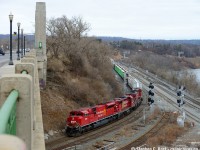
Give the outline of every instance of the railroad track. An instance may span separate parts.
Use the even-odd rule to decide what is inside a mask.
[[[71,147],[75,145],[80,145],[83,143],[87,143],[85,142],[90,141],[106,134],[120,128],[124,125],[126,125],[134,122],[140,118],[141,118],[143,114],[143,110],[145,106],[144,104],[140,104],[142,105],[139,107],[130,114],[127,116],[117,121],[113,122],[112,122],[109,124],[96,129],[92,130],[88,132],[87,132],[79,137],[67,137],[63,136],[60,138],[54,141],[52,141],[48,143],[46,143],[46,149],[49,150],[60,150],[64,149],[68,147]]]
[[[184,98],[186,102],[185,106],[186,105],[187,105],[195,109],[200,110],[200,104],[199,102],[199,106],[197,102],[198,101],[196,101],[190,97],[186,96],[184,97],[186,98]],[[157,87],[158,87],[167,93],[174,96],[175,97],[176,97],[176,93],[172,91],[162,87],[163,86],[157,85]]]
[[[166,125],[169,120],[170,116],[169,118],[170,113],[164,113],[163,115],[156,124],[152,127],[151,128],[151,129],[147,131],[139,137],[137,138],[133,141],[122,148],[119,149],[122,150],[131,150],[131,148],[136,148],[140,146],[145,143],[148,139],[149,138],[155,136],[161,128],[162,128]]]
[[[121,150],[129,150],[134,147],[135,148],[140,146],[150,137],[155,135],[162,127],[166,125],[166,124],[169,119],[169,115],[166,116],[166,113],[165,116],[162,117],[158,123],[145,133],[141,136],[136,139],[127,145],[120,149]],[[176,97],[176,88],[164,82],[159,81],[161,80],[157,80],[155,79],[157,78],[153,77],[154,82],[157,83],[158,87],[173,97]],[[194,109],[198,109],[199,111],[200,106],[200,102],[195,99],[189,95],[187,93],[185,96],[186,100],[187,98],[187,102],[186,104]],[[149,82],[152,82],[152,78],[146,77],[150,74],[147,75],[145,72],[145,76],[143,73],[137,71],[138,77],[142,83],[146,86],[145,88],[143,89],[148,90],[148,86]],[[157,91],[156,93],[162,97],[164,97],[165,100],[174,106],[177,110],[181,109],[176,105],[178,104],[166,96],[162,93]],[[200,123],[200,118],[196,116],[192,113],[191,112],[184,109],[187,114],[190,118],[198,123]],[[143,80],[145,79],[146,81]],[[147,82],[148,80],[148,84]],[[173,101],[173,105],[172,103]]]
[[[151,83],[153,81],[158,84],[160,85],[164,85],[162,86],[166,87],[166,90],[170,90],[170,91],[175,93],[177,92],[176,85],[175,85],[171,83],[170,84],[166,82],[168,81],[162,81],[165,79],[162,79],[156,76],[156,75],[149,72],[148,73],[142,69],[141,68],[137,68],[137,69],[134,67],[133,67],[135,71],[140,75],[138,76],[141,76],[146,79],[150,81],[151,79]],[[191,102],[196,105],[200,107],[200,101],[199,101],[195,98],[189,94],[187,93],[185,93],[185,98],[190,102]],[[126,66],[126,64],[123,64],[123,66]],[[127,67],[126,69],[128,69]]]
[[[186,112],[186,113],[188,117],[189,117],[196,122],[200,124],[200,118],[196,116],[192,113],[186,109],[183,110]],[[178,109],[176,110],[181,110],[179,109],[181,108],[176,105],[178,104],[173,101],[168,98],[168,97],[162,95],[164,94],[157,92],[160,96],[161,94],[163,98],[164,96],[165,101],[167,101],[167,102],[172,104],[170,105],[172,105],[176,108]],[[195,105],[185,103],[188,105],[190,105],[190,107],[194,107],[192,108],[197,109],[197,107],[193,106]],[[168,94],[173,94],[169,92]],[[173,102],[173,104],[171,103]]]
[[[172,94],[173,91],[175,96],[176,96],[177,89],[173,86],[175,85],[171,85],[165,82],[160,80],[160,79],[157,80],[154,78],[158,84],[162,85],[166,87],[169,92],[170,90]],[[191,94],[185,93],[185,100],[186,98],[188,102],[192,102],[193,104],[191,105],[195,105],[194,104],[200,107],[200,101],[199,101],[190,95]]]
[[[196,122],[200,124],[200,117],[195,115],[200,112],[200,102],[198,101],[190,95],[186,93],[185,94],[185,99],[186,103],[185,106],[187,106],[191,109],[192,109],[196,111],[195,113],[192,113],[190,109],[190,112],[188,108],[184,108],[184,110],[187,114],[187,115],[190,119],[195,121]],[[155,77],[153,77],[154,81],[155,82],[157,87],[158,87],[164,91],[171,96],[175,97],[176,99],[176,88],[175,88],[171,85],[162,81],[162,83],[159,78],[157,81]],[[153,80],[148,77],[146,76],[150,75],[145,73],[147,72],[143,71],[142,73],[138,71],[137,72],[137,77],[143,84],[144,85],[148,87],[149,82]],[[174,107],[181,111],[180,109],[181,108],[177,106],[177,103],[172,100],[168,97],[163,94],[163,93],[156,91],[157,94],[161,97],[163,98]],[[146,88],[147,90],[149,89],[147,88]],[[146,81],[143,80],[145,79]],[[148,80],[148,84],[147,82]]]
[[[180,107],[178,107],[176,102],[175,102],[164,94],[158,91],[155,91],[155,93],[161,97],[166,101],[169,103],[178,110],[181,111]],[[194,104],[192,100],[194,99],[187,100],[189,99],[186,99],[186,104],[184,105],[188,106],[194,110],[199,111],[200,111],[200,106],[195,104],[195,102]],[[189,111],[185,108],[184,109],[184,110],[189,118],[200,124],[200,118],[195,115]],[[166,91],[164,92],[171,96],[176,97],[176,93],[175,92],[165,88],[161,85],[157,84],[157,88],[158,86],[160,90]],[[143,84],[147,86],[148,86],[148,83],[144,82],[144,80],[140,78],[140,82],[141,80]]]

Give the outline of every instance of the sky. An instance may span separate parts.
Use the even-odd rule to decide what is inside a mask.
[[[46,0],[42,1],[30,0],[0,0],[0,34],[9,34],[10,30],[9,23],[9,16],[10,12],[14,15],[13,26],[13,31],[17,31],[17,22],[21,22],[21,26],[24,30],[24,33],[34,33],[35,13],[36,2],[46,2],[46,6],[47,20],[53,17],[56,18],[65,15],[69,18],[75,17],[82,17],[84,21],[90,24],[90,30],[88,33],[89,36],[101,36],[124,37],[136,39],[165,39],[169,40],[178,39],[200,39],[200,0]]]

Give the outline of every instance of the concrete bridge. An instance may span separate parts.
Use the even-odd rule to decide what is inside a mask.
[[[35,48],[28,53],[20,60],[14,60],[14,65],[5,65],[0,68],[0,149],[19,150],[45,150],[44,134],[43,127],[40,93],[41,88],[45,87],[46,81],[46,68],[47,64],[46,47],[46,7],[44,2],[36,2],[35,25]]]

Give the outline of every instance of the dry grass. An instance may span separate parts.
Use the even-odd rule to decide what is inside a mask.
[[[186,60],[192,63],[197,67],[195,68],[200,68],[200,57],[197,57],[193,58],[185,58]]]
[[[152,137],[147,140],[147,144],[151,147],[156,147],[160,145],[170,146],[177,138],[178,137],[182,135],[183,133],[188,131],[190,125],[187,121],[185,124],[185,127],[184,128],[180,127],[176,124],[176,118],[173,116],[176,116],[172,114],[171,117],[169,124],[167,124],[159,133],[158,132],[156,136]]]
[[[103,145],[104,147],[104,145],[103,141],[97,141],[93,146],[96,148],[101,148]]]
[[[117,134],[117,136],[126,136],[127,137],[132,135],[132,133],[130,125],[125,125],[127,126],[123,126],[119,131]]]
[[[62,96],[58,96],[59,94],[59,92],[55,90],[49,89],[44,90],[46,91],[41,91],[42,103],[42,110],[43,116],[44,128],[45,132],[48,132],[50,130],[59,130],[63,129],[66,123],[66,117],[70,110],[75,109],[79,107],[79,105],[72,101],[68,100],[67,100]]]
[[[161,115],[160,109],[157,107],[155,108],[153,113],[147,117],[146,122],[148,122],[155,119],[159,116]]]

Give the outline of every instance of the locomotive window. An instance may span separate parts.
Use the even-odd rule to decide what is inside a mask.
[[[132,90],[132,93],[136,93],[138,91],[136,90]]]
[[[125,96],[121,96],[120,98],[127,98]]]
[[[113,105],[109,105],[111,106],[107,106],[107,108],[111,108],[115,106]]]
[[[95,107],[93,108],[92,109],[95,115],[96,113],[96,108]]]
[[[75,114],[78,116],[82,116],[84,114],[80,113]]]
[[[71,112],[70,115],[73,116],[75,115],[75,112]]]

